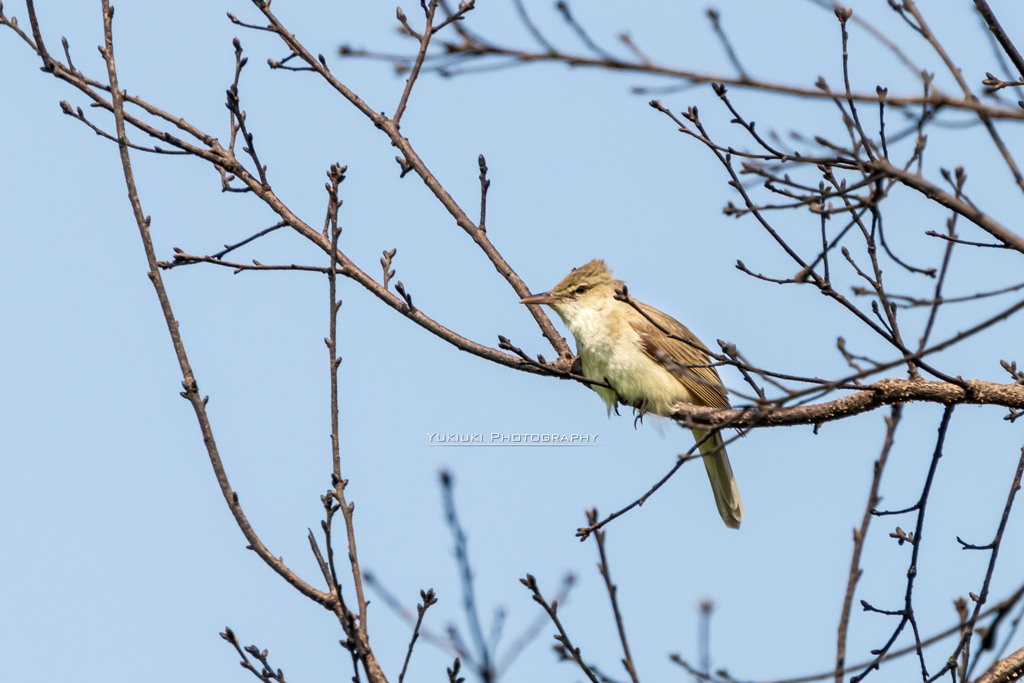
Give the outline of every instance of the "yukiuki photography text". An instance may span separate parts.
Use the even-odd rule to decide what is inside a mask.
[[[434,446],[460,446],[464,447],[513,446],[547,447],[560,446],[596,446],[599,434],[561,433],[503,433],[497,432],[481,433],[427,433],[427,445]]]

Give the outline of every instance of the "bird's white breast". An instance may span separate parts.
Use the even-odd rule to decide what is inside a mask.
[[[558,311],[575,338],[584,373],[590,379],[607,381],[614,388],[615,393],[598,386],[593,388],[603,397],[610,412],[619,397],[629,405],[660,415],[667,415],[671,406],[680,401],[693,402],[693,398],[683,384],[645,352],[642,337],[629,323],[629,317],[619,310],[617,315],[609,315],[611,306],[629,307],[625,314],[640,315],[625,304],[613,300],[600,308],[581,307],[570,304],[565,312]]]

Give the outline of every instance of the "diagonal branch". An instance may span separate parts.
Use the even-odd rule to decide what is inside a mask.
[[[490,241],[486,233],[474,223],[417,154],[408,139],[402,135],[395,120],[373,110],[370,106],[336,78],[279,20],[264,0],[252,0],[287,46],[323,78],[330,85],[372,121],[376,127],[384,132],[399,151],[402,166],[416,173],[454,219],[456,223],[482,250],[497,270],[506,280],[520,298],[528,297],[531,291]],[[537,307],[532,307],[531,313],[544,335],[561,358],[572,358],[568,345],[554,327],[549,318]]]
[[[318,590],[296,575],[282,560],[271,553],[252,528],[239,503],[238,495],[231,487],[215,441],[206,408],[207,398],[200,395],[197,382],[189,361],[168,296],[161,277],[150,232],[150,218],[144,215],[135,182],[129,153],[125,126],[124,97],[118,85],[113,49],[112,24],[113,13],[108,0],[103,0],[104,46],[101,50],[107,69],[112,97],[111,109],[114,114],[119,151],[129,199],[142,240],[149,268],[148,275],[156,291],[183,377],[183,396],[193,406],[216,478],[229,508],[251,549],[269,566],[305,596],[330,609],[332,602],[331,596]]]
[[[1002,27],[986,0],[973,0],[978,11],[986,22],[989,29],[1022,77],[1024,77],[1024,59]]]
[[[916,173],[896,167],[886,159],[881,158],[870,162],[866,162],[866,166],[893,178],[969,220],[1007,246],[1024,253],[1024,237],[1006,227],[976,207],[961,199],[944,191]]]

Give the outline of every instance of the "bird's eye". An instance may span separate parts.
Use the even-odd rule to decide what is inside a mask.
[[[575,293],[578,294],[582,294],[588,291],[589,287],[585,285],[580,285],[575,289]]]

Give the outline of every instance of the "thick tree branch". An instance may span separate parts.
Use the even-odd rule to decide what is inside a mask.
[[[974,223],[1007,246],[1024,253],[1024,237],[1014,232],[971,204],[942,190],[918,174],[896,167],[886,159],[882,158],[866,163],[867,166],[897,180],[907,186],[920,192],[928,198],[957,213]]]
[[[1021,648],[1009,656],[993,664],[986,673],[974,680],[974,683],[1011,683],[1019,680],[1024,674],[1024,648]]]
[[[758,406],[734,409],[715,409],[689,404],[676,404],[672,417],[686,427],[705,427],[725,426],[741,428],[807,424],[815,425],[867,412],[879,407],[918,401],[942,404],[996,405],[1018,410],[1024,409],[1024,384],[1002,384],[980,380],[964,380],[963,385],[925,380],[882,379],[853,394],[823,403],[789,407]]]

